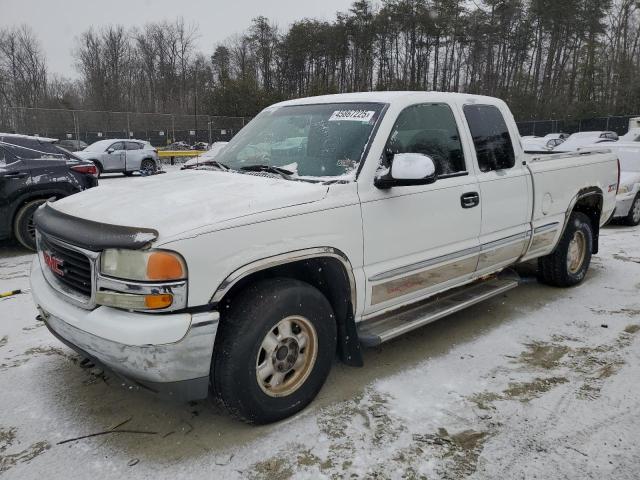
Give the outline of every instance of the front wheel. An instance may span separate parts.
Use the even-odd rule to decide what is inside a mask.
[[[590,219],[584,214],[577,212],[572,214],[561,238],[553,253],[539,259],[538,264],[538,274],[540,281],[546,284],[559,287],[569,287],[580,283],[586,275],[591,261],[593,241],[593,232]]]
[[[261,424],[273,422],[290,416],[301,410],[313,400],[325,381],[332,365],[336,350],[336,323],[331,306],[322,293],[310,285],[297,280],[286,278],[277,278],[258,282],[248,287],[232,300],[230,308],[224,314],[216,342],[212,364],[211,383],[214,395],[218,398],[231,414],[247,422]]]
[[[635,198],[632,204],[628,214],[625,218],[625,223],[630,226],[636,226],[640,224],[640,193],[638,193]]]

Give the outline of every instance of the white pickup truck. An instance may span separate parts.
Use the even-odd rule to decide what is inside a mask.
[[[506,103],[494,98],[462,94],[411,92],[379,92],[324,96],[283,102],[265,109],[230,142],[206,171],[185,170],[160,177],[137,179],[136,187],[104,186],[44,205],[36,213],[38,253],[31,272],[32,293],[41,318],[56,337],[80,353],[142,387],[183,399],[216,398],[234,415],[249,422],[262,423],[280,420],[304,408],[321,389],[336,355],[348,365],[362,365],[360,346],[374,346],[517,286],[519,280],[507,267],[538,257],[540,280],[564,288],[584,280],[592,254],[597,252],[599,228],[614,210],[619,173],[615,156],[607,152],[528,156],[523,153],[516,125]]]

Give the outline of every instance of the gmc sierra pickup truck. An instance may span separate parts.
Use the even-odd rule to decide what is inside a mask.
[[[272,422],[294,414],[312,401],[325,381],[336,355],[348,365],[362,366],[361,345],[374,346],[517,286],[519,278],[507,267],[538,258],[540,279],[548,284],[567,288],[584,280],[592,254],[598,251],[599,229],[614,211],[619,172],[615,155],[601,151],[531,156],[523,154],[516,125],[507,105],[499,99],[465,94],[410,92],[381,92],[334,95],[288,101],[266,108],[239,133],[205,170],[188,170],[138,181],[136,189],[107,185],[41,206],[35,215],[39,250],[31,272],[32,293],[41,317],[53,335],[84,356],[144,388],[183,399],[214,398],[238,418],[255,423]]]

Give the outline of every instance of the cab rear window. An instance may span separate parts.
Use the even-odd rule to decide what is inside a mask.
[[[464,113],[473,139],[480,171],[485,172],[514,168],[515,162],[515,155],[510,134],[502,114],[498,108],[492,105],[464,105]]]

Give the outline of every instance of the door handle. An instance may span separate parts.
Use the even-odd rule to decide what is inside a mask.
[[[476,192],[469,192],[461,195],[461,206],[466,209],[475,207],[475,206],[479,205],[480,201],[480,195]]]
[[[2,175],[5,178],[9,178],[20,179],[29,176],[29,174],[25,172],[15,172],[13,173],[9,173]]]

